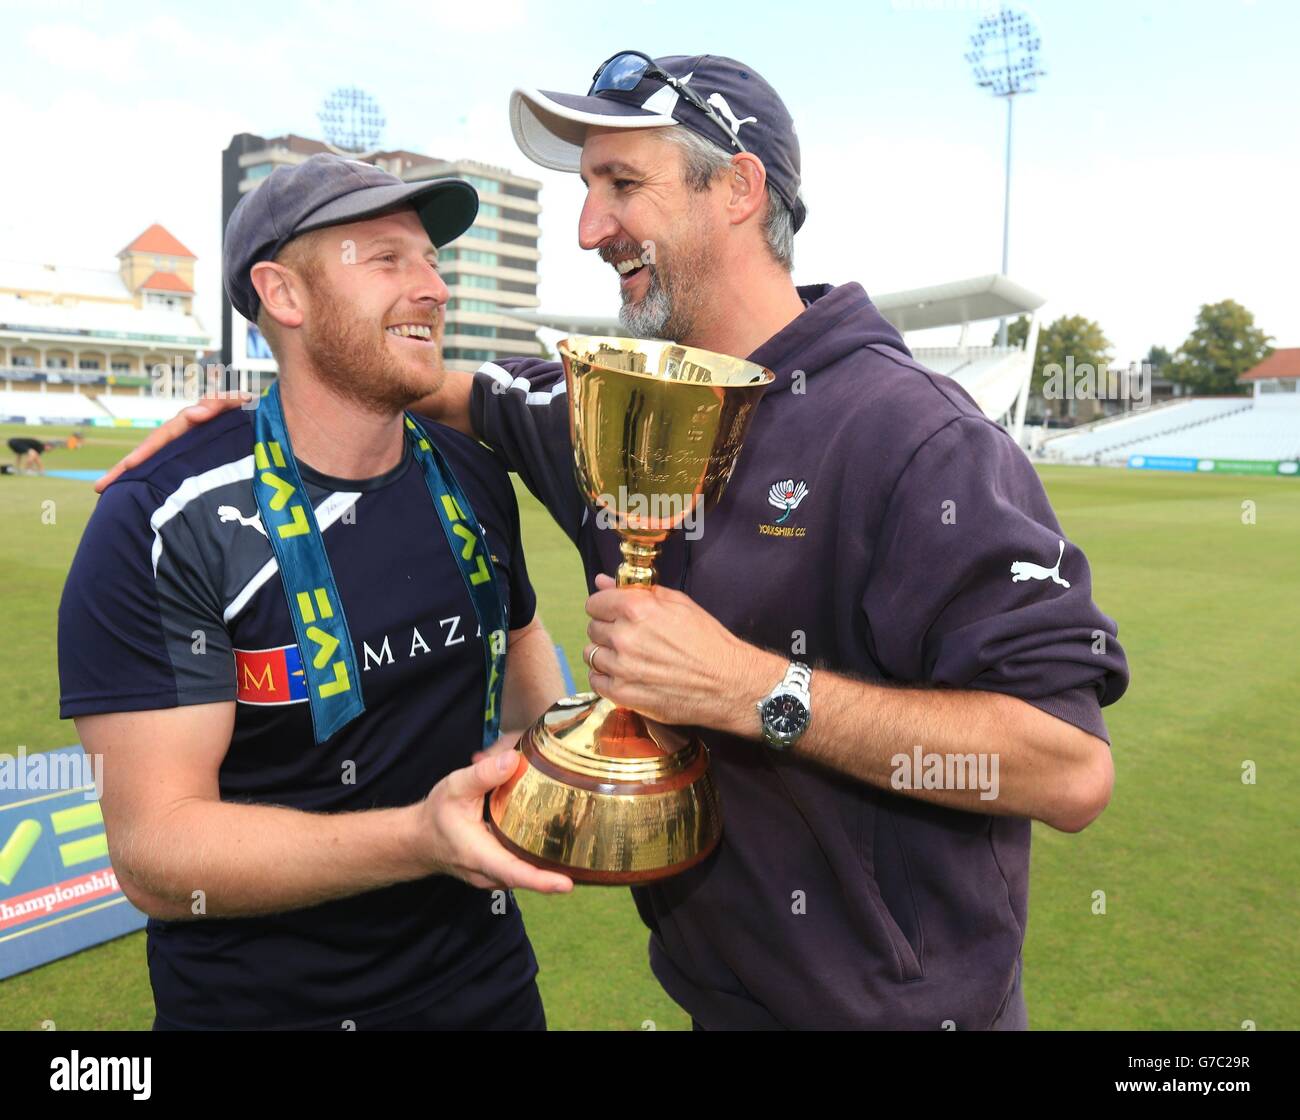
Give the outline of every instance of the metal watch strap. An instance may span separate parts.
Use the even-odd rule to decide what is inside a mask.
[[[812,671],[810,667],[803,663],[792,660],[789,665],[785,674],[778,687],[782,691],[786,690],[809,694]]]
[[[787,750],[794,745],[807,729],[807,724],[794,739],[786,740],[769,734],[767,723],[763,716],[763,708],[768,700],[788,692],[798,695],[808,712],[808,722],[811,723],[811,700],[810,689],[812,670],[807,664],[791,660],[783,677],[771,691],[758,701],[756,706],[759,714],[760,726],[764,741],[776,749]]]

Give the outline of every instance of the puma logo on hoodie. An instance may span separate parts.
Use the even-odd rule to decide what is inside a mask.
[[[1041,580],[1050,579],[1054,582],[1066,588],[1071,586],[1070,582],[1060,577],[1059,571],[1064,549],[1064,543],[1062,539],[1058,541],[1059,546],[1058,559],[1055,566],[1049,569],[1028,561],[1017,561],[1012,563],[1010,570],[1012,574],[1012,582],[1021,582],[1029,580]]]

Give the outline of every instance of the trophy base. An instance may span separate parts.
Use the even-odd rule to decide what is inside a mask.
[[[492,831],[505,847],[531,864],[568,875],[577,882],[612,885],[642,884],[679,874],[707,858],[721,837],[721,815],[716,788],[708,768],[708,750],[699,738],[648,720],[589,692],[558,701],[521,739],[519,749],[523,757],[514,775],[488,797],[488,822]]]

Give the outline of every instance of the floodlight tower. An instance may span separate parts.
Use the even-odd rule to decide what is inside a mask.
[[[1040,46],[1038,34],[1029,16],[1021,11],[1003,6],[997,11],[981,18],[970,38],[971,49],[965,56],[972,69],[977,85],[1007,100],[1007,124],[1003,243],[1001,272],[1007,274],[1008,260],[1013,105],[1015,95],[1035,92],[1037,78],[1046,73],[1039,66],[1037,56]],[[1004,317],[999,324],[998,345],[1006,346],[1007,322]]]
[[[336,152],[356,157],[363,157],[373,153],[386,122],[379,105],[371,96],[357,86],[335,88],[325,100],[317,114],[327,142]]]

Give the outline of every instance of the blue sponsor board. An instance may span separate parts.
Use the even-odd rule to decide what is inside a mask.
[[[1297,476],[1300,472],[1300,464],[1290,460],[1252,460],[1132,455],[1127,462],[1130,468],[1233,474]]]
[[[51,477],[95,482],[107,472],[101,469],[67,469],[65,470],[46,470],[44,473],[46,477]]]
[[[1197,471],[1199,459],[1192,457],[1154,456],[1131,455],[1128,460],[1128,467],[1134,469],[1147,469],[1181,471]]]
[[[45,752],[0,755],[0,980],[145,927],[146,916],[131,905],[121,891],[109,861],[106,835],[89,760],[79,745]]]
[[[87,419],[86,423],[91,426],[98,427],[144,428],[152,428],[160,426],[164,421],[157,419],[129,419],[105,416]]]

